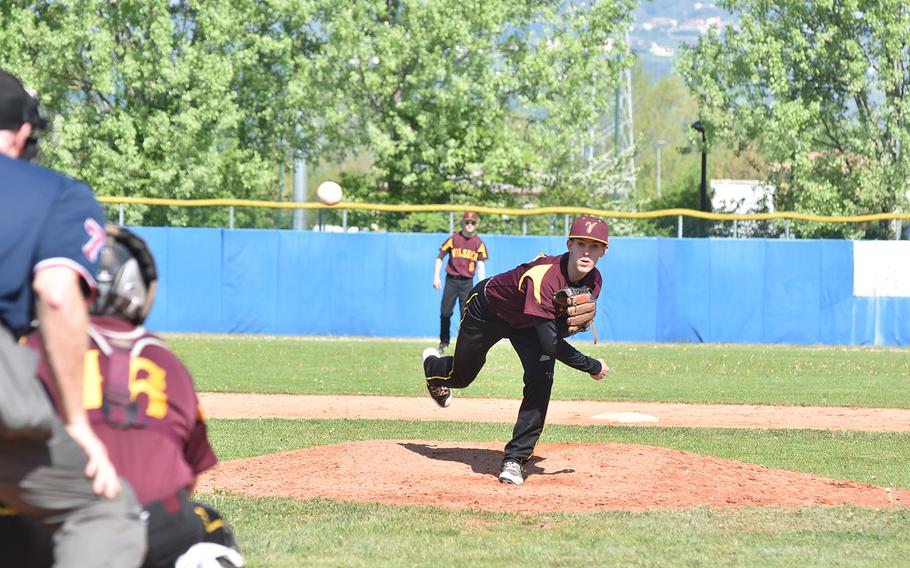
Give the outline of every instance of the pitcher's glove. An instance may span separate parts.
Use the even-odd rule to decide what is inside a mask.
[[[567,337],[579,332],[589,329],[596,314],[596,304],[590,289],[585,286],[580,287],[567,287],[554,292],[553,301],[556,308],[556,315],[557,331],[561,337]]]

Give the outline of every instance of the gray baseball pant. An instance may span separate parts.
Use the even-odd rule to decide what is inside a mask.
[[[21,513],[36,518],[54,530],[54,566],[58,568],[94,568],[137,567],[141,565],[146,549],[146,531],[140,519],[141,510],[128,483],[121,478],[123,489],[117,497],[110,499],[94,494],[91,480],[83,474],[88,459],[80,446],[67,434],[60,420],[55,420],[51,437],[44,441],[0,438],[0,500]]]

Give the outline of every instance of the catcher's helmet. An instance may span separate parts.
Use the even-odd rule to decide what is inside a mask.
[[[97,296],[90,308],[90,313],[94,315],[108,315],[118,317],[129,321],[136,325],[142,324],[150,311],[154,298],[157,282],[157,273],[154,260],[144,240],[125,228],[107,224],[106,229],[107,241],[101,254],[100,269],[96,280],[98,291]]]

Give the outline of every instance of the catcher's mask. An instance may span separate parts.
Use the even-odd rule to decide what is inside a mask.
[[[150,311],[154,298],[157,282],[157,273],[154,260],[144,240],[125,228],[108,224],[106,228],[107,241],[102,251],[99,272],[96,280],[98,293],[90,309],[92,315],[107,315],[122,318],[136,325],[142,324]]]

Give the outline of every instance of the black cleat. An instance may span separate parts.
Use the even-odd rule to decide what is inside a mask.
[[[439,406],[443,408],[450,406],[452,398],[452,393],[450,387],[438,386],[433,386],[427,383],[427,387],[430,395],[437,404]]]
[[[443,408],[447,407],[451,404],[452,394],[450,387],[440,386],[433,386],[427,383],[427,387],[430,395],[436,403],[439,406]],[[422,358],[424,365],[424,371],[426,374],[426,361],[431,357],[440,357],[440,352],[433,348],[428,348],[423,351]]]

